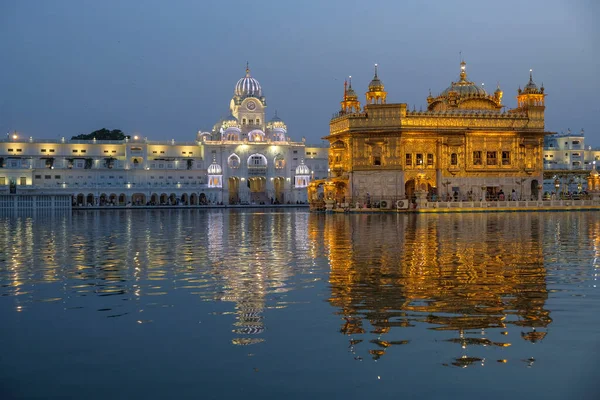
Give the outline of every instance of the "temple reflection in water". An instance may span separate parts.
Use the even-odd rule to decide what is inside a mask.
[[[436,331],[453,331],[457,334],[447,340],[461,345],[510,346],[510,341],[493,341],[486,338],[486,330],[499,329],[504,336],[512,325],[523,339],[533,342],[544,338],[547,326],[552,322],[545,304],[548,297],[542,245],[543,227],[538,213],[521,213],[514,215],[500,214],[406,215],[345,215],[311,216],[311,223],[323,225],[324,240],[330,263],[331,304],[340,310],[341,319],[340,332],[351,336],[351,348],[369,340],[369,353],[376,359],[384,355],[387,347],[409,343],[402,336],[409,332],[398,329],[423,324]],[[466,366],[480,359],[463,356],[456,359],[455,365]],[[318,243],[321,239],[315,234],[310,238]]]

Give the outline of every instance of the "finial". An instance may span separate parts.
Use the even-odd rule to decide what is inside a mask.
[[[429,96],[432,97],[431,89],[429,89]]]
[[[530,69],[530,82],[532,82],[532,71],[534,70]]]
[[[351,80],[352,78],[353,77],[349,76],[349,86],[347,87],[352,88],[351,84]]]
[[[247,60],[246,67],[246,74],[248,77],[250,72],[249,65],[248,61]]]
[[[278,117],[277,112],[277,110],[275,110],[275,117],[277,118]]]
[[[461,81],[465,81],[466,79],[466,63],[464,60],[460,62],[461,68],[460,77]]]
[[[378,72],[378,65],[379,64],[375,63],[375,78],[377,78]]]

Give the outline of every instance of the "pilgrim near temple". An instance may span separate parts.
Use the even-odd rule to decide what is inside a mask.
[[[362,107],[351,81],[345,83],[341,110],[331,119],[329,135],[325,137],[330,143],[329,159],[330,177],[310,182],[308,196],[312,206],[318,208],[324,201],[351,204],[376,200],[393,207],[401,199],[416,199],[417,203],[426,199],[476,201],[494,196],[509,197],[514,189],[522,199],[542,200],[544,136],[551,134],[544,130],[545,90],[534,82],[531,70],[527,84],[516,92],[517,106],[513,109],[503,110],[503,93],[499,86],[492,94],[468,79],[465,61],[460,64],[459,78],[436,96],[429,93],[426,111],[410,111],[405,103],[387,104],[387,93],[375,67],[374,76],[368,86],[365,106]]]

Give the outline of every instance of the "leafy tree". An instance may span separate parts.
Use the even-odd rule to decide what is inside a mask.
[[[119,129],[110,130],[103,128],[88,134],[83,134],[71,137],[71,140],[94,140],[92,139],[101,140],[123,140],[126,138],[130,138],[130,136],[125,134]]]

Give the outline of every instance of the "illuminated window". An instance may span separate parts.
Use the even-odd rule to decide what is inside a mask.
[[[502,165],[510,165],[510,151],[502,151]]]
[[[427,155],[427,165],[429,166],[433,166],[434,162],[434,159],[433,154],[429,153]]]
[[[481,151],[474,151],[473,154],[473,164],[476,165],[482,165],[481,155]]]
[[[419,153],[417,153],[415,159],[417,167],[418,166],[422,166],[423,164],[423,154]]]
[[[410,153],[406,153],[405,158],[405,165],[408,166],[412,166],[412,154]]]
[[[487,165],[497,165],[497,153],[494,151],[488,151],[487,154],[486,161]]]
[[[26,186],[25,185],[27,184],[27,180],[26,177],[20,177],[20,185]]]

